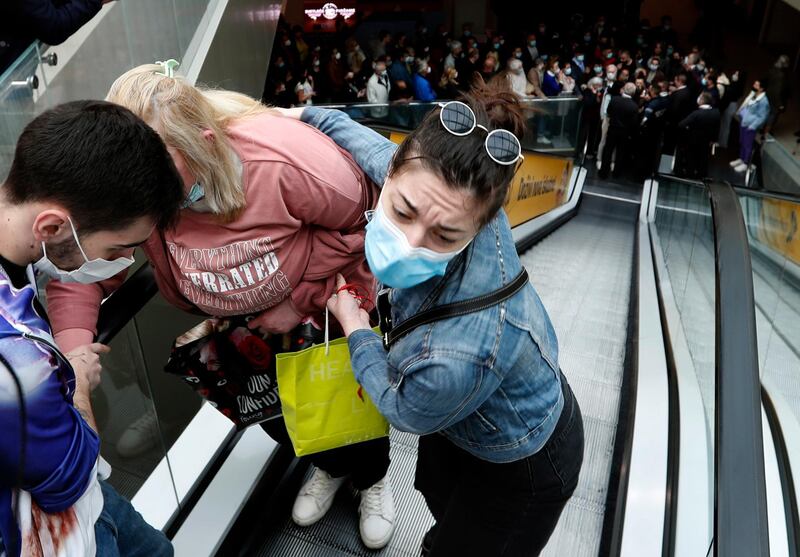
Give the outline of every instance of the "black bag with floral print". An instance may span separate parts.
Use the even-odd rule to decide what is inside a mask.
[[[246,317],[229,318],[214,318],[206,320],[176,339],[164,371],[180,377],[213,406],[232,421],[238,429],[279,417],[282,413],[276,378],[275,354],[304,348],[317,340],[316,329],[310,325],[302,325],[290,334],[262,336],[259,332],[248,329]]]

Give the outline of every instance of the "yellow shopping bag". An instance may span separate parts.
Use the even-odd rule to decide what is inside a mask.
[[[285,423],[297,456],[302,456],[387,436],[389,432],[389,424],[377,409],[353,375],[347,339],[341,338],[326,344],[318,345],[298,352],[277,354],[276,358],[278,387]]]

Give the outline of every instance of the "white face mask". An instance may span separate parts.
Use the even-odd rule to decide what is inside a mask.
[[[43,254],[42,258],[33,265],[37,270],[49,276],[62,282],[88,284],[98,282],[112,277],[131,266],[134,262],[134,257],[126,258],[122,257],[109,261],[102,259],[89,260],[80,243],[73,222],[69,219],[75,241],[85,261],[78,269],[71,271],[65,271],[57,267],[53,262],[48,259],[44,242],[42,242]]]

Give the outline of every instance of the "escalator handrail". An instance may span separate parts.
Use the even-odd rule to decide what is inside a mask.
[[[99,313],[97,325],[98,334],[96,341],[107,345],[156,294],[158,290],[153,270],[149,262],[145,262],[142,266],[125,281],[101,306]]]
[[[800,205],[800,196],[794,196],[790,194],[773,192],[768,190],[756,190],[732,185],[733,189],[738,195],[768,199],[772,199],[784,201]]]
[[[730,184],[709,181],[708,188],[711,202],[714,232],[716,276],[716,343],[715,385],[716,393],[715,416],[715,512],[714,523],[715,555],[769,556],[769,546],[765,473],[761,416],[761,406],[753,279],[747,233],[738,196]]]

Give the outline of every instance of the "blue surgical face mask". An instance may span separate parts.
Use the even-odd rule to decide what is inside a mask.
[[[536,47],[537,43],[537,41],[535,40],[530,40],[529,43],[530,47]]]
[[[500,47],[501,46],[499,42],[495,42],[493,45],[495,50],[498,50]]]
[[[464,249],[466,245],[458,250],[446,253],[435,252],[426,248],[412,247],[405,235],[386,215],[382,208],[382,199],[378,205],[366,227],[365,252],[370,269],[379,282],[393,288],[411,288],[437,276],[443,276],[449,262]]]
[[[198,201],[204,198],[204,190],[199,182],[195,182],[191,187],[186,197],[182,203],[181,206],[182,209],[186,209]]]
[[[581,62],[583,62],[585,58],[585,55],[581,54],[579,55],[577,55],[576,59]]]

